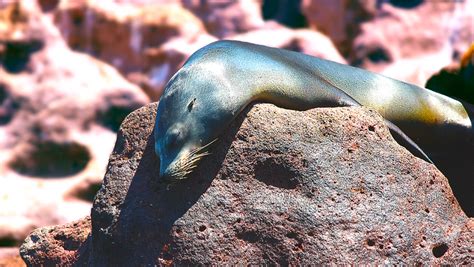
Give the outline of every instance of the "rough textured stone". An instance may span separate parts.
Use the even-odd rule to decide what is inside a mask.
[[[60,226],[45,227],[36,230],[31,233],[20,248],[20,253],[24,261],[30,266],[68,266],[72,265],[83,257],[87,255],[87,241],[90,236],[90,227],[91,229],[90,217],[83,218],[85,219]]]
[[[204,160],[189,179],[170,187],[160,183],[158,175],[159,162],[153,151],[153,129],[156,104],[151,104],[128,116],[121,127],[114,151],[111,155],[103,185],[95,199],[92,215],[92,238],[84,246],[88,249],[77,263],[102,265],[187,264],[293,264],[350,263],[407,264],[468,264],[473,262],[472,247],[474,224],[461,210],[449,187],[448,181],[434,166],[414,157],[392,139],[380,116],[375,112],[360,108],[315,109],[303,112],[281,109],[269,104],[260,104],[246,110],[225,132],[212,149],[213,154]],[[22,248],[22,255],[25,259],[30,256]]]

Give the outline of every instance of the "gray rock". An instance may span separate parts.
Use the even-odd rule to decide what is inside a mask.
[[[472,253],[474,222],[463,213],[452,193],[447,180],[434,166],[414,157],[392,139],[380,116],[376,112],[362,108],[313,109],[305,112],[286,110],[267,104],[259,104],[247,109],[224,133],[211,149],[213,154],[204,160],[188,180],[170,187],[160,183],[158,174],[159,162],[153,151],[153,132],[156,104],[151,104],[129,115],[121,127],[115,148],[111,156],[102,188],[96,196],[91,216],[92,226],[91,237],[82,245],[88,249],[75,263],[79,264],[125,266],[168,264],[308,264],[336,263],[341,264],[469,264],[474,262]]]

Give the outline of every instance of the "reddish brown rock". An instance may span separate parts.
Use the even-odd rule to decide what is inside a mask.
[[[473,262],[472,248],[473,222],[461,210],[449,187],[448,181],[434,166],[414,157],[392,139],[382,119],[377,113],[360,108],[315,109],[303,112],[281,109],[269,104],[261,104],[245,111],[224,133],[218,142],[211,148],[213,154],[204,160],[189,179],[170,187],[161,183],[158,176],[159,162],[153,151],[153,132],[156,104],[151,104],[131,114],[122,124],[114,151],[111,155],[103,186],[96,197],[92,213],[92,238],[82,245],[88,249],[75,264],[120,265],[175,264],[179,265],[240,264],[366,264],[469,264]],[[33,254],[41,252],[26,248],[35,247],[29,240],[22,247],[22,258],[38,264],[50,264],[49,258],[36,259]],[[42,237],[35,242],[39,244],[52,237]]]
[[[349,62],[384,74],[391,77],[424,86],[429,77],[445,66],[456,60],[460,53],[466,50],[472,40],[472,23],[474,16],[469,10],[474,10],[474,1],[410,1],[414,3],[419,2],[419,5],[403,5],[403,1],[392,1],[392,3],[383,3],[379,5],[375,18],[360,25],[360,32],[353,41]]]
[[[44,12],[48,12],[52,11],[57,8],[57,7],[61,1],[62,0],[38,0],[38,4],[39,4],[42,11]]]
[[[237,1],[208,1],[192,0],[190,1],[184,1],[183,6],[191,11],[201,19],[206,27],[207,31],[219,38],[225,38],[239,33],[243,33],[263,27],[264,23],[261,12],[261,1],[257,0]]]
[[[335,47],[331,40],[326,36],[316,31],[306,30],[296,30],[290,29],[273,22],[270,22],[260,29],[237,35],[236,35],[228,39],[248,42],[268,46],[286,49],[330,60],[341,63],[346,63],[345,59],[344,59]]]
[[[301,12],[305,15],[310,27],[328,35],[344,55],[347,55],[351,49],[353,39],[360,33],[360,24],[375,17],[376,11],[376,0],[301,0]]]
[[[350,64],[359,66],[401,80],[424,86],[428,78],[445,66],[456,60],[460,53],[466,50],[472,41],[472,28],[474,1],[386,1],[364,0],[304,0],[301,4],[301,9],[308,21],[310,27],[324,33],[331,38],[343,56],[347,58]]]
[[[117,130],[123,118],[133,110],[149,102],[148,97],[137,87],[128,82],[112,67],[85,54],[72,52],[62,40],[58,31],[47,17],[41,16],[30,1],[19,1],[0,10],[0,25],[8,25],[5,29],[0,26],[0,39],[5,48],[0,57],[0,175],[1,179],[0,194],[0,240],[8,241],[8,245],[18,245],[32,229],[42,226],[65,223],[81,218],[90,213],[92,197],[87,192],[96,189],[101,182],[110,152],[113,147]],[[83,188],[86,181],[90,188]]]
[[[201,35],[206,33],[204,26],[191,12],[176,4],[131,3],[115,1],[88,1],[84,2],[72,1],[63,1],[55,13],[55,21],[67,43],[75,50],[83,51],[113,65],[124,75],[133,75],[131,80],[146,85],[148,95],[156,100],[160,96],[163,85],[163,80],[168,80],[177,68],[174,64],[182,63],[174,61],[172,56],[160,51],[162,45],[174,38],[182,38],[192,43]],[[143,75],[142,79],[137,81],[137,75]],[[164,76],[156,82],[156,76]]]
[[[32,232],[25,241],[20,249],[23,260],[30,266],[71,266],[76,262],[87,255],[88,247],[87,247],[90,236],[91,222],[89,216],[84,219],[61,226],[54,226],[41,228]]]

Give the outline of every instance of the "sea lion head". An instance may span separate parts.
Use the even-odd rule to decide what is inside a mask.
[[[169,81],[161,98],[158,105],[154,136],[155,140],[155,152],[160,160],[160,176],[163,181],[170,183],[183,179],[194,169],[201,158],[209,154],[206,150],[215,139],[215,135],[218,131],[219,117],[215,115],[218,111],[215,106],[208,104],[214,102],[214,96],[208,92],[213,92],[212,85],[205,78],[195,73],[190,73],[186,69],[182,69]],[[188,76],[192,75],[192,79]]]

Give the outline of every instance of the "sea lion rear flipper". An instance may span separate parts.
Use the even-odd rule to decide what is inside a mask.
[[[409,137],[397,126],[391,122],[387,120],[385,120],[385,122],[389,129],[395,141],[404,147],[410,152],[417,157],[422,159],[430,163],[434,164],[431,160],[421,148]]]
[[[401,145],[407,149],[411,153],[417,157],[422,159],[430,163],[434,164],[432,161],[420,147],[396,125],[390,121],[384,118],[385,123],[389,129],[393,137],[397,143]],[[359,102],[346,93],[342,90],[338,88],[333,85],[333,87],[337,89],[342,96],[339,99],[339,106],[363,106]]]

